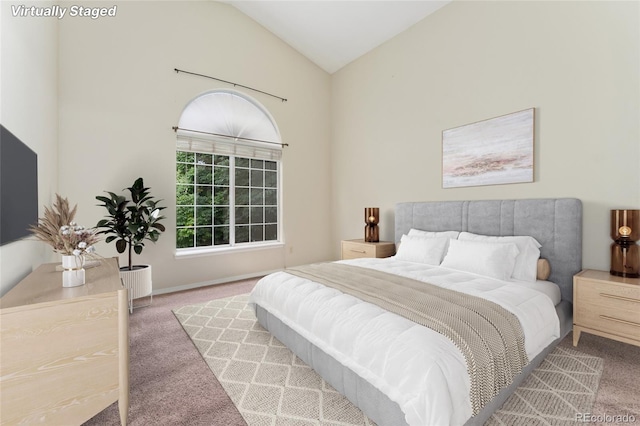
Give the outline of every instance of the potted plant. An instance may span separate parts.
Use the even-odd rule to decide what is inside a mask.
[[[102,202],[101,206],[107,210],[106,218],[99,221],[95,227],[100,230],[97,234],[106,234],[105,243],[115,242],[117,253],[128,252],[128,265],[120,268],[120,272],[124,285],[128,288],[130,302],[136,298],[151,295],[152,285],[151,265],[133,265],[132,253],[141,254],[145,244],[145,240],[156,242],[165,228],[160,222],[164,217],[160,215],[160,211],[165,208],[158,205],[161,200],[156,201],[150,194],[150,188],[144,186],[143,179],[138,177],[131,187],[126,188],[130,194],[130,199],[112,192],[106,191],[109,196],[96,196],[96,199]]]

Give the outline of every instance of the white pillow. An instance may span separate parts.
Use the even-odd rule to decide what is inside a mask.
[[[504,243],[514,243],[518,248],[519,252],[514,269],[512,274],[512,278],[519,280],[530,282],[535,282],[537,278],[537,263],[540,256],[540,244],[536,239],[530,236],[491,236],[481,235],[465,232],[461,232],[458,238],[459,240]]]
[[[447,242],[446,241],[444,252],[446,253],[448,249],[449,243],[449,239],[457,239],[460,232],[458,231],[425,231],[412,228],[407,235],[414,237],[415,236],[426,238],[446,238]]]
[[[478,242],[474,241],[454,240],[450,240],[449,249],[445,257],[440,266],[486,276],[503,280],[509,280],[513,272],[517,256],[519,251],[515,243]]]
[[[440,264],[445,251],[445,247],[449,240],[445,238],[428,238],[403,235],[397,252],[393,259],[426,264],[436,266]]]
[[[438,238],[457,239],[460,232],[456,231],[441,231],[435,232],[429,231],[425,231],[412,228],[407,235],[412,236],[419,236],[427,238]]]

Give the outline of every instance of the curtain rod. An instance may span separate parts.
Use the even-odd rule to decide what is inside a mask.
[[[233,85],[235,87],[240,87],[257,92],[279,99],[283,102],[287,102],[287,99],[276,95],[253,88],[236,83],[221,79],[201,74],[174,68],[175,72],[178,73],[180,72],[188,74],[202,77],[211,79],[229,84]]]
[[[171,127],[176,133],[178,130],[182,130],[202,134],[212,135],[217,136],[235,139],[236,140],[242,140],[255,142],[272,144],[279,145],[282,147],[289,146],[289,144],[263,140],[243,137],[226,135],[222,134],[207,132],[190,129],[181,128],[177,126]]]

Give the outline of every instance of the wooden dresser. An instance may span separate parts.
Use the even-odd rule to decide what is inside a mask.
[[[122,425],[126,424],[129,405],[129,351],[127,290],[121,284],[117,259],[104,259],[100,265],[86,270],[86,285],[63,289],[61,272],[56,272],[56,263],[41,265],[0,299],[0,407],[2,424],[19,424],[79,425],[118,400]]]
[[[574,276],[573,346],[577,346],[581,332],[593,334],[631,344],[640,346],[640,279],[623,278],[611,275],[608,271],[584,270]]]
[[[356,239],[354,240],[343,240],[341,243],[341,256],[342,260],[358,258],[382,258],[392,256],[395,254],[395,243],[391,242],[365,242],[364,239]]]

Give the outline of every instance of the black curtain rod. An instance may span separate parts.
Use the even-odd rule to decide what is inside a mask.
[[[289,146],[289,144],[285,143],[281,143],[270,141],[266,141],[264,140],[233,136],[208,132],[201,131],[189,129],[182,128],[175,126],[171,128],[176,132],[178,130],[182,130],[202,134],[212,135],[217,136],[235,139],[238,140],[238,139],[243,140],[255,142],[265,143],[279,145],[282,147]]]
[[[174,68],[175,72],[178,73],[180,72],[188,74],[202,77],[211,79],[235,86],[240,87],[257,92],[279,99],[283,102],[287,102],[287,99],[279,96],[274,95],[270,93],[246,86],[240,84],[217,78],[201,74],[187,71]]]

